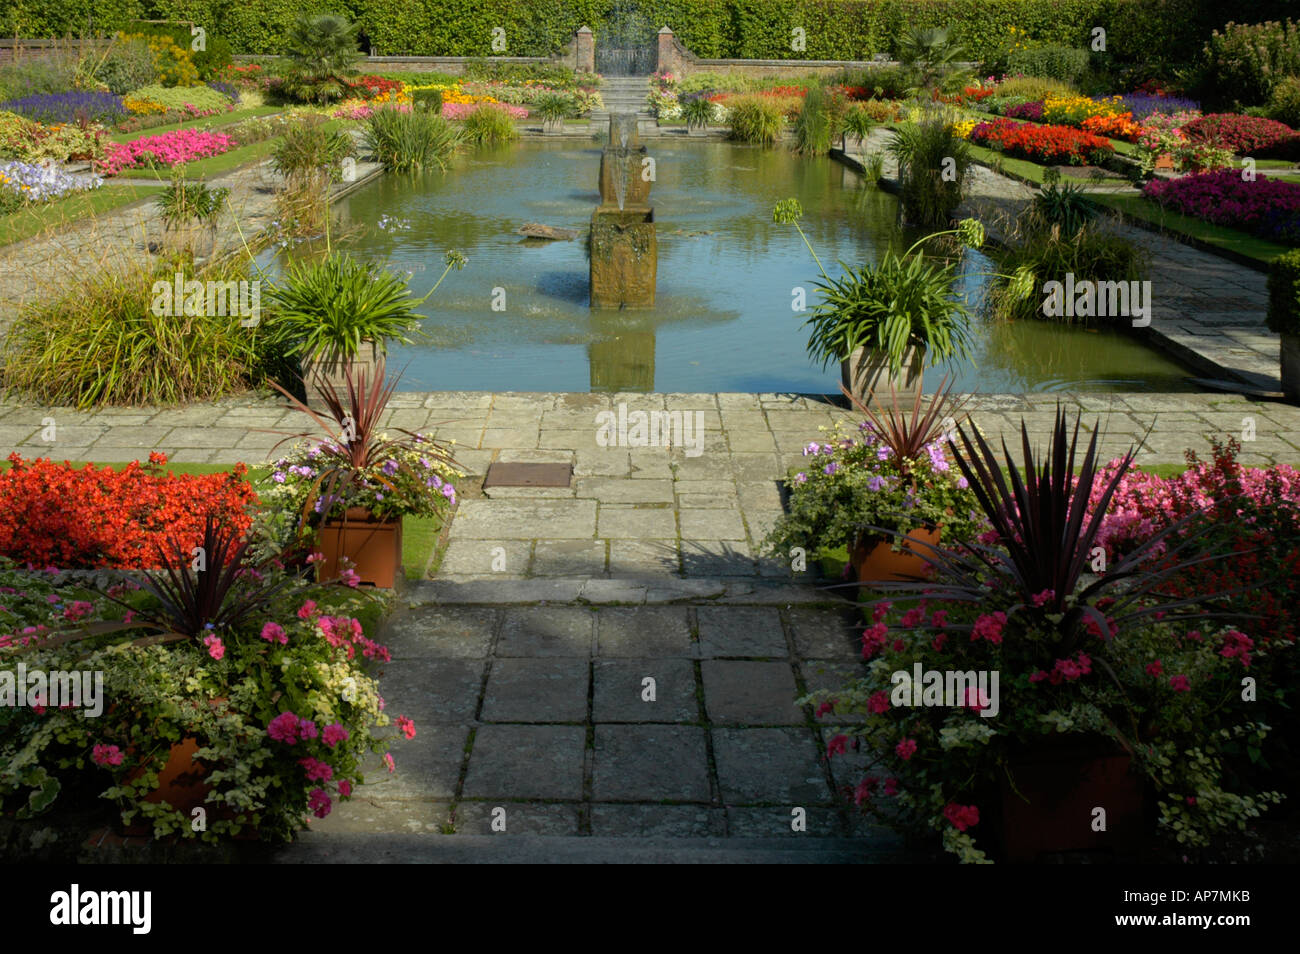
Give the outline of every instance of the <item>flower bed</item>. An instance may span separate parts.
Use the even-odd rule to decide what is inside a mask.
[[[1259,155],[1273,151],[1282,151],[1300,139],[1296,131],[1282,123],[1267,118],[1225,113],[1205,115],[1192,120],[1182,127],[1183,133],[1192,141],[1207,143],[1233,152],[1240,155]]]
[[[1081,127],[1084,120],[1096,116],[1114,116],[1124,111],[1119,97],[1113,97],[1097,99],[1085,96],[1071,96],[1069,97],[1049,97],[1044,100],[1042,118],[1043,122]]]
[[[0,190],[13,194],[23,202],[43,202],[57,199],[74,192],[91,190],[102,186],[103,180],[98,176],[75,176],[56,168],[20,162],[0,163]]]
[[[105,92],[71,91],[69,92],[32,95],[0,103],[0,110],[18,114],[32,120],[49,124],[83,122],[96,122],[106,125],[112,125],[127,117],[127,111],[120,96]]]
[[[1094,134],[1063,126],[1038,126],[1002,118],[991,122],[978,123],[971,131],[970,140],[978,144],[994,146],[1011,155],[1042,163],[1075,165],[1100,164],[1114,151],[1108,140]]]
[[[442,115],[449,120],[462,120],[481,108],[497,109],[504,112],[513,119],[522,119],[528,117],[528,110],[524,107],[498,103],[484,103],[480,102],[471,104],[461,103],[443,103]]]
[[[163,472],[166,455],[151,453],[147,464],[133,462],[117,472],[108,467],[97,470],[90,463],[79,469],[45,459],[25,461],[16,453],[9,456],[13,467],[0,473],[0,554],[23,564],[72,568],[135,568],[158,566],[157,548],[170,534],[186,546],[193,546],[201,536],[205,517],[210,514],[225,518],[236,528],[245,529],[251,521],[245,510],[257,500],[242,463],[230,473],[196,476]]]
[[[169,166],[222,154],[237,146],[229,135],[186,129],[137,139],[125,144],[114,144],[107,147],[105,158],[97,163],[97,168],[110,176],[125,169],[145,166],[151,162]]]
[[[1131,113],[1135,120],[1141,121],[1150,116],[1161,114],[1191,113],[1200,116],[1200,104],[1196,100],[1180,97],[1137,92],[1119,97],[1124,111]]]
[[[105,130],[96,124],[71,124],[45,125],[8,112],[0,112],[0,157],[10,157],[27,163],[49,158],[60,162],[72,159],[93,159],[103,155]]]
[[[1202,173],[1167,181],[1153,180],[1144,187],[1143,195],[1162,206],[1213,223],[1260,233],[1266,236],[1290,234],[1300,223],[1300,185],[1272,180],[1262,176],[1252,180],[1245,180],[1238,170],[1224,169],[1219,171]]]

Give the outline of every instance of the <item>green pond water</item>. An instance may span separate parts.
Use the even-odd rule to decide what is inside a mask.
[[[874,261],[888,244],[900,250],[915,237],[896,227],[897,201],[830,159],[803,159],[787,151],[708,142],[648,141],[657,172],[651,192],[659,247],[657,295],[653,309],[594,311],[588,305],[589,268],[582,239],[598,199],[599,143],[534,141],[468,152],[445,173],[383,176],[339,202],[339,211],[356,233],[339,243],[395,270],[412,272],[412,289],[422,296],[441,275],[445,250],[458,247],[469,259],[465,269],[452,272],[422,308],[427,341],[390,349],[390,369],[405,368],[401,387],[413,390],[662,391],[837,392],[839,367],[823,368],[806,357],[805,315],[792,310],[793,288],[805,288],[809,306],[816,301],[817,268],[794,227],[772,222],[773,204],[797,196],[806,213],[802,224],[828,271],[838,275],[838,262]],[[1121,333],[1034,322],[1000,323],[979,321],[974,359],[951,367],[958,392],[1027,392],[1056,390],[1163,391],[1188,389],[1183,368]],[[579,230],[577,241],[526,240],[513,231],[529,221]],[[991,270],[989,259],[970,254],[966,268],[973,273]],[[943,374],[939,369],[926,374],[932,388]],[[984,278],[969,278],[972,299]]]

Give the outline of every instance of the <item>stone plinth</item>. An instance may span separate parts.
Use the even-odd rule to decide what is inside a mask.
[[[650,307],[654,304],[657,270],[657,242],[653,210],[647,207],[618,209],[602,206],[593,213],[590,242],[590,305],[595,308]]]
[[[575,34],[576,47],[575,51],[576,71],[594,73],[595,69],[594,58],[594,42],[593,33],[589,27],[583,26]]]

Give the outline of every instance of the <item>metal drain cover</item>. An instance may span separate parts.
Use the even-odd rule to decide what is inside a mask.
[[[496,462],[489,466],[483,485],[484,489],[490,489],[496,487],[545,487],[564,488],[570,485],[573,469],[572,463],[508,463]]]

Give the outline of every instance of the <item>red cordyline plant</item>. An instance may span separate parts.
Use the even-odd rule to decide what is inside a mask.
[[[316,513],[323,518],[360,500],[372,505],[377,495],[386,494],[409,505],[411,496],[430,486],[431,477],[420,471],[412,458],[423,458],[425,467],[454,465],[444,443],[402,428],[390,428],[402,436],[390,440],[381,433],[381,419],[398,381],[397,375],[387,382],[381,370],[371,381],[367,372],[345,365],[346,396],[325,382],[316,382],[316,389],[327,409],[320,414],[278,385],[273,385],[301,412],[309,416],[325,435],[310,431],[288,433],[275,447],[293,440],[310,442],[314,475],[301,507],[300,532],[305,531]],[[454,501],[454,495],[443,495]]]
[[[980,539],[949,550],[918,543],[916,549],[929,565],[930,579],[924,582],[868,582],[873,589],[924,594],[929,600],[979,606],[995,596],[1004,604],[1008,623],[1020,613],[1029,626],[1050,618],[1066,653],[1088,633],[1106,639],[1126,628],[1156,619],[1172,621],[1227,618],[1229,614],[1205,611],[1202,605],[1236,591],[1178,597],[1166,596],[1168,580],[1191,567],[1221,560],[1223,556],[1204,552],[1208,528],[1190,528],[1188,519],[1170,523],[1109,567],[1097,540],[1108,505],[1133,461],[1134,449],[1109,466],[1104,486],[1098,491],[1098,433],[1095,428],[1075,474],[1081,416],[1076,417],[1071,435],[1063,408],[1058,407],[1050,444],[1041,462],[1035,460],[1026,424],[1021,425],[1023,463],[1016,461],[1003,440],[1005,470],[979,431],[957,430],[962,446],[951,440],[948,445],[992,529]],[[1174,556],[1153,565],[1154,558],[1161,553]],[[947,630],[970,630],[972,626],[948,625]]]
[[[927,447],[940,440],[957,426],[959,414],[965,402],[965,398],[954,398],[951,393],[950,377],[945,375],[935,393],[927,400],[919,388],[915,393],[910,413],[900,403],[891,377],[889,381],[890,400],[879,407],[872,407],[873,392],[869,394],[867,402],[862,402],[841,383],[841,390],[850,401],[866,418],[875,434],[877,443],[887,447],[900,464],[903,475],[907,476],[907,462],[918,459],[927,451]]]

